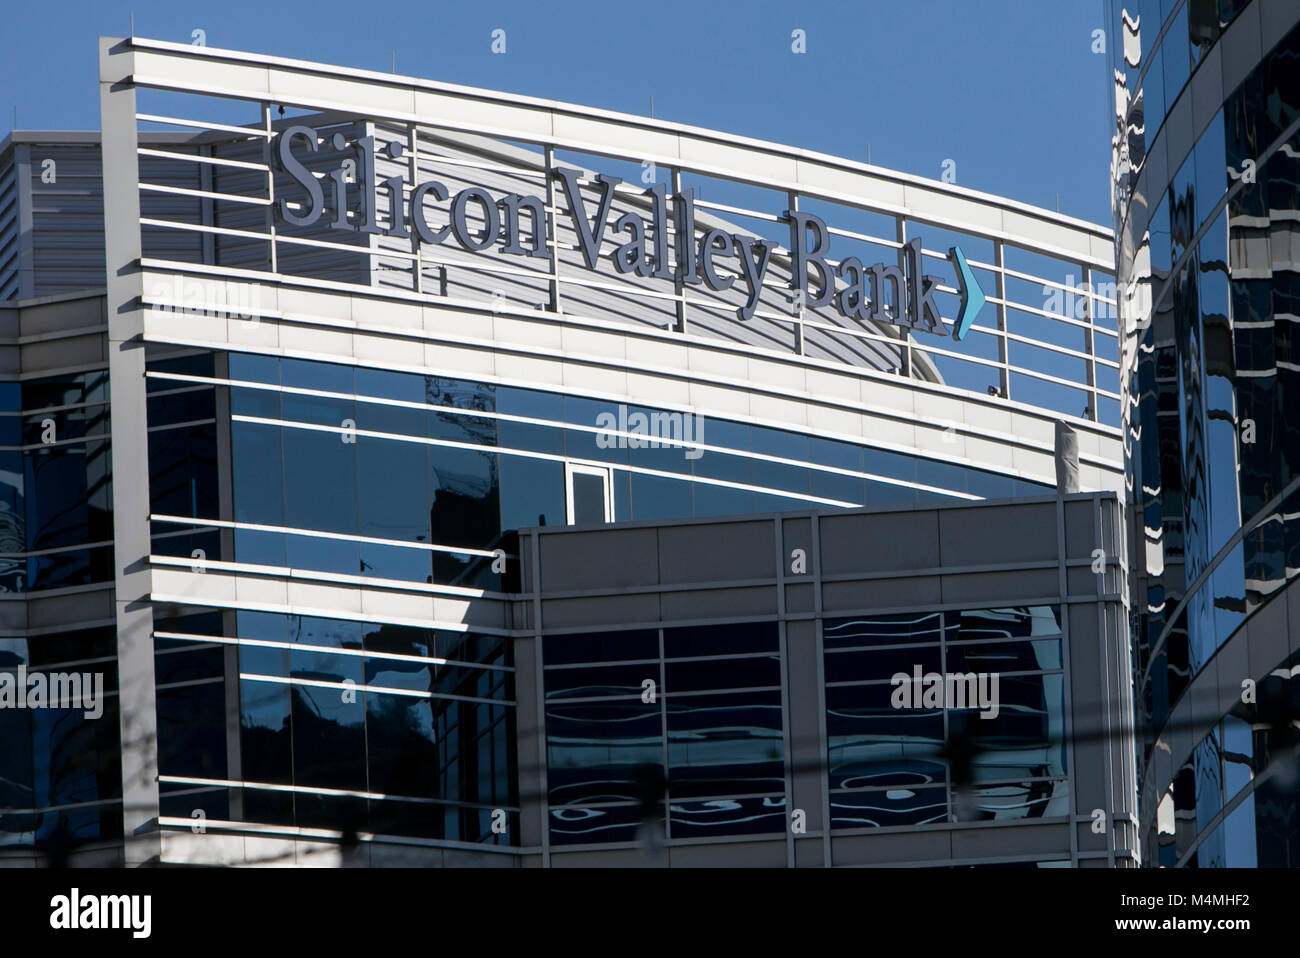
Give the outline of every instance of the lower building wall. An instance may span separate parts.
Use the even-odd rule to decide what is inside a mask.
[[[1132,705],[1121,507],[1113,493],[951,506],[535,530],[522,532],[523,594],[515,607],[520,765],[523,840],[548,865],[912,866],[1134,865],[1138,862]],[[897,699],[919,673],[977,677],[990,696],[973,709],[950,692],[939,707]]]

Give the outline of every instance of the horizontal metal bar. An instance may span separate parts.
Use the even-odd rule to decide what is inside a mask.
[[[141,191],[145,191],[179,195],[196,198],[264,206],[271,206],[271,200],[265,198],[179,187],[168,186],[140,181],[138,185]]]
[[[269,173],[268,167],[264,164],[220,158],[196,153],[180,153],[143,147],[139,147],[137,151],[138,155],[155,157],[165,159],[207,164],[254,170],[264,173]]]
[[[199,121],[161,115],[142,113],[136,113],[137,120],[189,127],[205,130],[218,130],[244,134],[252,138],[269,138],[275,134],[258,127],[248,127],[218,123],[211,121]]]
[[[407,548],[423,551],[460,555],[470,555],[488,558],[496,557],[496,552],[470,548],[453,547],[405,540],[395,540],[364,536],[246,522],[155,514],[150,514],[150,522],[159,522],[203,528],[222,528],[293,535],[302,535],[308,537]]]

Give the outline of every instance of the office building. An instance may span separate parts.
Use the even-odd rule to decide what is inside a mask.
[[[662,841],[660,863],[706,861],[710,850],[772,864],[1125,864],[1137,855],[1131,745],[1120,717],[1129,699],[1124,541],[1114,533],[1124,481],[1111,230],[1021,203],[844,159],[654,119],[399,76],[138,38],[101,40],[99,133],[14,133],[0,148],[0,250],[9,530],[3,602],[7,667],[105,673],[107,710],[95,720],[74,709],[0,713],[32,750],[5,755],[1,854],[20,862],[63,851],[77,861],[531,865],[637,856]],[[986,673],[1005,661],[1007,710],[985,719],[941,706],[905,722],[872,715],[894,671]],[[646,594],[719,591],[702,605],[579,600],[584,618],[561,615],[566,593],[620,583]],[[621,698],[649,662],[661,680],[645,710],[576,700]],[[946,773],[956,726],[970,721],[977,754],[956,779]],[[735,570],[685,562],[700,539],[737,549]],[[1072,433],[1071,496],[1056,496],[1059,424]],[[566,526],[592,543],[554,558]],[[643,808],[667,810],[661,834],[637,824]],[[608,739],[625,716],[633,743]]]

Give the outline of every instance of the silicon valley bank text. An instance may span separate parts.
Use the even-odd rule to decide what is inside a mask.
[[[711,227],[696,238],[694,191],[686,188],[669,198],[666,187],[659,183],[643,191],[650,221],[630,210],[609,223],[614,193],[622,179],[602,174],[595,176],[594,211],[583,197],[581,170],[559,167],[550,172],[561,183],[586,267],[596,270],[606,230],[626,239],[609,256],[617,273],[662,279],[687,286],[703,283],[718,293],[732,288],[739,279],[746,285],[747,298],[736,314],[742,322],[753,318],[773,256],[782,247],[771,241]],[[546,203],[537,195],[512,194],[496,199],[483,187],[470,186],[451,196],[443,183],[433,179],[415,185],[404,203],[405,178],[398,174],[378,183],[375,168],[376,137],[364,136],[354,142],[361,206],[355,222],[348,214],[346,169],[342,166],[325,174],[331,190],[332,229],[410,238],[412,227],[420,244],[439,245],[450,235],[464,250],[481,253],[499,242],[501,254],[551,259],[547,242]],[[848,319],[898,325],[940,335],[950,332],[932,297],[941,279],[922,272],[920,238],[913,238],[903,246],[901,263],[864,265],[857,257],[846,257],[832,267],[828,261],[831,234],[823,220],[807,211],[785,210],[779,219],[789,224],[790,287],[793,300],[810,309],[832,306]],[[303,188],[306,203],[279,197],[276,209],[283,222],[302,227],[315,225],[326,212],[325,187],[294,152],[295,143],[314,154],[320,145],[315,129],[297,124],[278,133],[273,151],[280,168]],[[985,299],[958,246],[948,252],[962,287],[962,309],[951,331],[954,339],[962,339]],[[440,204],[451,200],[445,225],[432,225],[426,205],[430,196]],[[380,188],[388,192],[390,215],[387,225],[379,225],[377,195]],[[403,157],[404,145],[393,140],[384,146],[385,155],[394,160]],[[343,134],[334,133],[331,142],[337,152],[348,148]],[[717,267],[720,259],[737,259],[725,275]],[[670,242],[670,205],[672,231],[679,240]]]

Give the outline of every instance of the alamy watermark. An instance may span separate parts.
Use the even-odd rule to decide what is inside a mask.
[[[0,672],[0,709],[79,708],[83,710],[87,719],[99,719],[103,713],[103,673],[28,672],[26,665],[19,665],[15,672]]]
[[[1074,274],[1066,274],[1063,286],[1043,283],[1042,290],[1044,298],[1043,311],[1063,317],[1087,321],[1093,312],[1092,319],[1118,322],[1122,304],[1124,313],[1130,323],[1141,325],[1150,311],[1150,291],[1148,283],[1134,283],[1121,291],[1114,280],[1099,282],[1077,282]]]
[[[703,455],[703,439],[704,417],[690,412],[655,412],[629,411],[626,405],[620,403],[616,413],[609,411],[601,412],[596,419],[597,432],[596,443],[600,449],[682,448],[685,459],[696,460]]]
[[[150,311],[156,318],[177,314],[243,319],[248,325],[254,325],[259,321],[262,295],[260,284],[229,281],[201,280],[174,275],[169,280],[152,282],[149,289]]]
[[[130,930],[134,938],[148,938],[151,934],[151,896],[147,894],[99,895],[83,894],[74,886],[67,895],[58,895],[51,898],[50,928],[57,930]]]
[[[1046,284],[1042,286],[1044,297],[1044,310],[1064,317],[1084,320],[1089,317],[1089,300],[1096,300],[1096,319],[1116,319],[1116,286],[1115,281],[1079,283],[1073,274],[1066,274],[1064,284],[1067,288]]]
[[[922,673],[921,665],[916,665],[911,676],[903,672],[895,673],[891,678],[891,684],[895,687],[891,697],[891,706],[896,709],[979,709],[981,719],[994,719],[999,713],[999,673],[972,672],[966,673]]]

